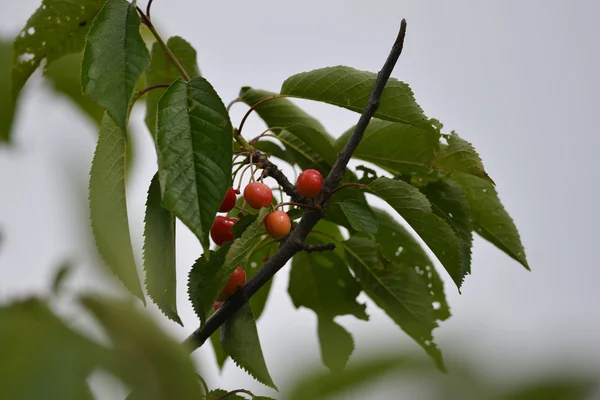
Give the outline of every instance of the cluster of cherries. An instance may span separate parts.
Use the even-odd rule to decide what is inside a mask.
[[[271,206],[273,197],[271,189],[265,184],[258,182],[251,182],[245,187],[243,196],[246,203],[255,210]],[[296,183],[296,188],[301,197],[314,198],[320,193],[322,186],[322,174],[315,169],[309,169],[302,172],[299,176]],[[287,213],[281,210],[277,210],[268,214],[264,221],[266,232],[274,239],[279,240],[286,236],[291,228],[291,222]],[[235,239],[232,229],[238,219],[221,216],[217,216],[211,228],[210,233],[212,240],[220,246]],[[246,275],[244,270],[238,267],[233,273],[219,295],[213,307],[215,311],[220,307],[221,303],[233,295],[246,281]],[[239,190],[229,188],[219,208],[219,212],[230,212],[235,206]]]

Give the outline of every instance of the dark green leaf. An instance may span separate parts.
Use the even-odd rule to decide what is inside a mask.
[[[434,162],[434,168],[439,171],[450,174],[460,172],[472,175],[489,180],[492,184],[494,183],[485,171],[482,161],[479,155],[471,144],[458,136],[455,132],[453,132],[447,139],[448,145],[442,147]]]
[[[334,373],[336,373],[343,370],[354,350],[354,342],[350,333],[344,328],[331,319],[325,318],[319,318],[318,325],[318,333],[321,349],[323,363]]]
[[[132,387],[143,399],[200,399],[203,392],[190,357],[186,349],[159,329],[155,322],[135,309],[130,303],[117,300],[94,297],[86,297],[81,300],[85,307],[90,310],[96,319],[102,326],[108,335],[114,347],[117,364],[114,368],[114,372]]]
[[[170,84],[181,76],[178,70],[166,55],[163,49],[157,42],[153,44],[151,56],[151,61],[146,71],[146,82],[148,86],[160,84]],[[175,36],[170,38],[166,44],[179,61],[190,77],[197,77],[201,75],[197,64],[197,55],[195,49],[186,41],[183,38]],[[146,98],[146,114],[145,121],[148,128],[154,137],[156,130],[157,108],[159,100],[166,90],[159,88],[149,91]]]
[[[520,388],[512,390],[511,392],[503,395],[499,400],[588,400],[593,398],[594,393],[597,393],[597,382],[595,383],[590,380],[585,380],[581,378],[571,378],[563,376],[556,376],[540,382],[536,382]]]
[[[404,368],[410,371],[415,370],[427,369],[428,365],[423,363],[420,359],[384,357],[377,357],[364,361],[350,364],[346,369],[335,374],[327,372],[311,372],[301,374],[294,384],[286,400],[317,400],[333,398],[340,399],[346,394],[350,395],[368,385],[379,378],[388,374],[392,371]],[[377,399],[372,396],[368,398]]]
[[[368,126],[360,143],[353,155],[353,157],[370,162],[386,170],[395,175],[415,173],[427,173],[431,167],[434,156],[439,147],[439,133],[434,130],[401,123],[397,123],[376,119],[372,119]],[[347,142],[355,127],[352,127],[338,138],[335,145],[335,150],[339,153]]]
[[[217,277],[225,261],[225,258],[231,246],[231,243],[227,243],[216,251],[207,250],[202,255],[194,264],[190,270],[188,284],[188,294],[193,307],[203,327],[221,290],[227,280],[221,284]]]
[[[348,199],[338,204],[347,218],[350,224],[355,230],[369,233],[373,235],[377,233],[378,227],[378,220],[372,209],[369,207],[367,203],[353,199]]]
[[[159,175],[163,201],[163,206],[172,212],[197,236],[206,251],[209,247],[208,235],[216,214],[227,190],[231,185],[232,157],[233,153],[231,144],[233,139],[232,126],[227,112],[221,100],[208,81],[198,76],[187,83],[181,78],[175,81],[159,101],[158,110],[158,129],[156,141],[158,155]]]
[[[165,316],[183,326],[177,311],[176,294],[175,219],[174,215],[161,206],[160,185],[156,174],[151,182],[148,192],[146,207],[144,234],[144,246],[143,251],[146,289],[148,294]]]
[[[220,342],[220,330],[216,330],[210,337],[218,367],[222,370],[225,362],[229,357],[223,348]]]
[[[89,194],[91,221],[97,247],[101,256],[117,277],[123,282],[130,292],[145,302],[132,250],[128,221],[125,191],[125,157],[127,144],[123,134],[109,115],[105,114],[100,130],[98,142],[92,163],[90,175]]]
[[[67,96],[77,107],[91,118],[95,122],[99,125],[101,123],[104,113],[104,109],[93,101],[87,96],[83,95],[81,89],[80,73],[83,53],[77,53],[65,56],[57,60],[47,67],[46,76],[54,90]]]
[[[222,395],[223,396],[230,392],[222,389],[214,389],[216,390],[211,390],[208,395],[207,400],[213,400],[222,399]],[[236,394],[231,394],[233,395],[229,395],[224,399],[227,400],[246,400],[246,398],[241,396],[239,396]]]
[[[0,392],[3,399],[19,400],[40,399],[58,400],[87,398],[89,391],[86,380],[95,368],[98,362],[106,354],[104,349],[70,329],[48,309],[46,305],[36,299],[30,299],[0,307],[0,343],[2,343],[2,355],[0,359]]]
[[[345,244],[345,249],[350,266],[367,294],[381,308],[410,336],[432,357],[440,370],[445,370],[443,359],[438,347],[433,341],[432,330],[437,327],[430,290],[427,285],[413,268],[392,263],[379,257],[377,243],[366,238],[352,237]]]
[[[329,221],[333,222],[346,228],[353,233],[354,229],[345,214],[342,210],[340,204],[345,201],[350,200],[362,202],[362,207],[366,208],[370,207],[365,196],[365,189],[357,187],[346,187],[336,192],[330,199],[326,211],[325,218]],[[357,183],[358,179],[354,173],[347,169],[340,184],[351,183]]]
[[[132,95],[137,83],[150,61],[150,54],[140,34],[140,20],[134,5],[124,0],[108,0],[92,22],[90,30],[86,38],[81,71],[81,81],[83,92],[108,111],[124,135],[127,127],[128,111]]]
[[[281,159],[291,163],[296,163],[303,169],[313,168],[327,172],[331,166],[331,154],[335,160],[335,154],[332,150],[334,139],[326,131],[322,124],[286,98],[277,98],[261,104],[255,110],[276,135],[285,147],[287,152],[286,157]],[[275,94],[270,92],[244,87],[240,92],[240,98],[247,104],[251,106],[264,99],[274,96]]]
[[[471,272],[472,228],[470,210],[469,206],[463,194],[460,186],[455,182],[447,180],[440,180],[430,183],[421,189],[421,192],[425,194],[432,205],[432,209],[435,214],[442,218],[451,226],[459,240],[462,263],[462,275],[463,277]]]
[[[11,68],[12,42],[0,40],[0,93],[4,94],[0,98],[0,142],[9,142],[10,140],[12,125],[16,109],[16,98],[14,99],[7,94],[11,92],[11,78],[10,74]]]
[[[235,238],[236,238],[240,237],[243,233],[256,219],[257,218],[257,214],[246,214],[236,222],[234,226],[230,229],[234,234]]]
[[[374,209],[379,221],[379,229],[375,239],[384,257],[389,261],[402,267],[408,267],[413,268],[429,288],[432,298],[435,318],[439,321],[443,321],[450,317],[449,307],[444,292],[444,284],[433,265],[433,264],[421,246],[411,234],[390,215],[384,211],[379,209]]]
[[[42,4],[30,18],[20,34],[15,40],[14,44],[12,78],[12,92],[14,100],[28,79],[45,58],[47,67],[64,55],[81,52],[91,23],[102,7],[104,0],[84,0],[76,1],[54,0],[43,0]]]
[[[472,220],[476,232],[511,257],[519,262],[527,269],[529,269],[524,249],[518,232],[511,217],[506,211],[501,203],[493,184],[487,180],[470,175],[458,173],[452,176],[452,179],[462,187],[463,193],[470,207]]]
[[[404,182],[381,177],[375,180],[368,186],[371,192],[383,199],[402,216],[430,248],[448,272],[458,287],[462,284],[463,277],[462,272],[462,264],[459,241],[451,227],[440,217],[434,214],[430,203],[427,198],[414,187]]]
[[[282,160],[287,160],[287,155],[285,154],[285,150],[280,147],[280,146],[273,142],[264,140],[260,140],[253,145],[258,150],[264,153],[268,156],[273,156],[278,158]]]
[[[377,74],[371,72],[361,71],[345,66],[334,66],[297,74],[287,79],[282,86],[280,94],[323,102],[335,105],[360,113],[364,111],[371,93],[375,85]],[[380,105],[373,117],[413,125],[429,127],[430,126],[422,110],[415,100],[411,89],[406,83],[390,78],[381,97]]]
[[[221,343],[223,348],[232,359],[234,363],[242,368],[258,381],[277,390],[268,371],[264,358],[261,347],[254,317],[250,305],[247,303],[221,326]]]
[[[318,328],[322,358],[325,365],[334,372],[341,370],[346,364],[354,348],[352,337],[345,329],[334,322],[334,316],[350,314],[362,320],[368,320],[364,305],[357,302],[356,298],[361,291],[360,285],[350,273],[347,267],[342,248],[336,248],[336,251],[316,252],[311,253],[303,252],[297,253],[292,260],[288,291],[296,308],[305,307],[313,310],[318,316]],[[338,227],[334,224],[326,221],[320,221],[307,239],[308,243],[319,244],[334,242],[341,243],[342,237]]]

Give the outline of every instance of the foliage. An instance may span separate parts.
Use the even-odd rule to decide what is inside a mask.
[[[377,360],[356,369],[351,357],[355,347],[351,333],[333,319],[346,314],[368,321],[365,306],[356,299],[363,292],[428,353],[439,370],[447,369],[440,350],[435,343],[433,330],[451,316],[438,266],[443,268],[459,289],[471,269],[472,233],[477,233],[529,269],[517,228],[501,203],[494,184],[473,145],[454,133],[444,135],[441,123],[427,117],[407,83],[390,78],[361,141],[352,156],[371,165],[346,170],[340,185],[327,189],[314,200],[303,199],[268,158],[272,155],[293,167],[318,169],[326,178],[358,127],[354,126],[335,138],[316,120],[288,98],[300,98],[334,105],[360,113],[366,108],[379,75],[341,65],[295,74],[283,82],[279,94],[243,86],[237,101],[246,103],[266,124],[273,140],[265,143],[258,131],[251,135],[232,124],[228,109],[209,81],[200,75],[195,48],[177,35],[165,42],[135,1],[117,0],[56,1],[44,0],[13,43],[12,64],[5,62],[11,46],[0,40],[0,87],[14,96],[0,104],[0,140],[8,142],[19,93],[30,76],[45,61],[45,76],[57,92],[66,95],[99,125],[98,142],[90,170],[89,197],[91,224],[99,254],[124,287],[145,305],[144,290],[167,318],[183,326],[177,310],[176,219],[180,220],[198,239],[204,250],[189,271],[188,293],[202,330],[226,313],[232,312],[219,323],[220,332],[209,335],[221,367],[228,357],[264,385],[276,388],[263,355],[256,322],[265,308],[272,282],[253,288],[266,264],[284,267],[284,247],[298,246],[293,253],[288,292],[295,306],[311,309],[316,315],[322,360],[334,375],[309,377],[295,389],[289,398],[325,398],[337,386],[352,387],[388,371],[413,364],[405,360]],[[109,343],[100,344],[75,331],[58,317],[42,299],[30,299],[0,308],[0,340],[15,343],[4,358],[15,365],[21,351],[36,357],[14,369],[0,384],[10,398],[92,398],[86,379],[97,367],[106,370],[133,390],[130,398],[237,398],[250,392],[209,391],[197,376],[185,348],[175,343],[129,301],[87,295],[78,302],[97,320]],[[146,124],[157,155],[157,171],[149,186],[145,217],[142,285],[134,256],[126,200],[127,155],[131,148],[127,124],[134,104],[145,95]],[[234,181],[245,182],[273,178],[287,197],[281,203],[257,211],[247,209],[241,198],[230,215],[240,218],[233,231],[234,241],[212,249],[208,235],[223,198]],[[295,222],[292,233],[319,211],[321,219],[306,237],[306,243],[288,245],[289,237],[277,242],[265,234],[264,219],[275,207],[284,209]],[[215,314],[212,305],[233,271],[240,266],[247,272],[253,297],[232,296]],[[365,193],[383,200],[402,218],[410,230],[385,211],[373,207]],[[66,355],[65,368],[35,370],[31,365],[47,364]],[[44,390],[25,383],[22,373],[29,370],[34,379],[48,383]],[[69,268],[64,267],[55,281],[53,292],[58,297]],[[154,35],[151,50],[141,31],[142,25]],[[419,361],[419,370],[431,367]],[[427,249],[437,258],[430,261]]]

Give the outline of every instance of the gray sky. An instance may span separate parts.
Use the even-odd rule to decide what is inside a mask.
[[[600,273],[597,253],[600,219],[600,170],[594,158],[600,145],[596,118],[600,109],[600,32],[597,25],[600,3],[593,1],[302,1],[209,2],[185,0],[155,0],[153,17],[164,37],[180,34],[197,48],[201,72],[213,84],[225,102],[235,98],[241,85],[277,91],[287,76],[316,68],[341,64],[375,72],[381,67],[403,17],[409,22],[405,50],[392,76],[408,82],[427,115],[443,121],[446,131],[454,130],[475,145],[507,209],[517,223],[533,272],[529,272],[488,243],[476,238],[473,251],[473,275],[468,277],[460,296],[447,279],[447,293],[453,316],[434,332],[443,351],[449,355],[460,351],[479,361],[496,360],[499,364],[486,366],[483,372],[494,373],[505,367],[514,375],[568,356],[582,365],[600,366],[600,318],[598,314]],[[91,276],[102,279],[90,266],[87,220],[86,187],[95,138],[94,127],[72,110],[66,100],[56,100],[49,91],[39,91],[41,79],[29,83],[16,124],[14,150],[0,149],[0,226],[6,239],[0,251],[0,301],[45,289],[54,267],[67,256],[81,260],[83,266],[75,275],[72,287],[88,284]],[[273,292],[259,326],[265,356],[275,381],[281,385],[300,363],[319,363],[314,313],[305,309],[296,312],[287,294],[287,267],[275,280]],[[146,189],[156,168],[155,154],[142,123],[144,108],[137,108],[133,116],[138,149],[128,195],[134,246],[140,247]],[[370,324],[343,317],[338,320],[354,334],[358,354],[366,354],[378,342],[392,343],[399,350],[417,348],[388,317],[369,303]],[[177,338],[183,338],[196,327],[196,317],[187,302],[186,273],[201,250],[197,241],[182,225],[178,235],[179,309],[186,328],[166,324]],[[196,353],[211,384],[231,389],[243,386],[266,394],[262,387],[229,362],[220,378],[213,368],[212,350],[209,345]],[[0,35],[15,34],[39,4],[39,0],[1,0]],[[305,109],[319,117],[335,137],[358,120],[358,114],[317,103],[300,102]],[[264,126],[252,116],[246,132],[260,132]],[[239,104],[233,107],[233,120],[236,124],[247,108]]]

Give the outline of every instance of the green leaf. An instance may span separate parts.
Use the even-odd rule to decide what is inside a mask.
[[[432,330],[437,327],[430,291],[428,287],[413,268],[395,264],[382,259],[378,256],[377,243],[366,238],[352,237],[344,243],[349,264],[363,288],[370,298],[394,320],[398,326],[416,341],[433,358],[440,370],[445,370],[443,359],[438,347],[433,341]]]
[[[440,134],[434,130],[401,123],[390,122],[377,119],[372,119],[368,126],[360,143],[352,157],[372,163],[395,175],[417,173],[427,173],[431,167],[435,154],[439,148]],[[342,150],[356,127],[351,127],[336,140],[335,149],[338,152]]]
[[[421,192],[425,194],[432,205],[433,212],[445,220],[451,226],[459,240],[462,263],[462,277],[471,273],[471,266],[472,229],[470,208],[462,192],[461,188],[457,183],[447,180],[440,180],[430,183],[421,189]]]
[[[222,389],[216,389],[210,391],[207,397],[207,400],[219,400],[223,399],[222,395],[223,396],[230,392],[227,391]],[[224,399],[229,400],[246,400],[246,398],[238,395],[236,394],[231,394],[233,395],[229,395]]]
[[[175,216],[161,206],[160,188],[157,173],[153,178],[149,187],[146,208],[144,232],[144,244],[143,251],[146,289],[148,294],[165,316],[183,326],[177,312],[176,297],[176,287]]]
[[[434,214],[430,203],[427,198],[414,187],[404,182],[382,177],[375,180],[368,186],[372,193],[384,200],[402,216],[406,222],[410,225],[433,252],[448,272],[456,284],[460,288],[463,279],[462,268],[462,263],[459,240],[450,226],[440,217]]]
[[[16,111],[16,100],[9,96],[11,85],[10,73],[11,67],[12,43],[4,40],[0,38],[0,93],[5,94],[0,97],[0,142],[9,142],[10,140],[12,125]]]
[[[136,85],[150,61],[150,54],[140,34],[140,20],[134,5],[124,0],[108,0],[91,24],[90,30],[86,38],[81,71],[81,80],[83,92],[108,111],[122,132],[126,133],[129,106]]]
[[[166,55],[163,49],[158,43],[154,43],[151,54],[151,61],[146,71],[146,82],[148,86],[160,84],[170,84],[180,77],[180,73],[171,61]],[[179,61],[190,77],[196,77],[200,76],[200,71],[198,67],[196,50],[186,41],[182,37],[174,36],[167,41],[167,45],[171,51]],[[154,137],[156,131],[157,108],[159,100],[167,89],[157,88],[148,92],[146,99],[146,112],[145,123]]]
[[[81,86],[80,73],[83,54],[77,53],[65,56],[57,60],[47,67],[46,76],[54,90],[67,96],[73,103],[77,107],[91,118],[95,123],[100,124],[104,115],[104,109],[89,98],[89,97],[82,94]]]
[[[357,393],[363,393],[363,387],[368,387],[376,380],[384,376],[388,376],[390,372],[404,369],[412,372],[429,369],[421,360],[407,357],[400,358],[385,356],[387,357],[371,357],[370,359],[355,363],[351,363],[345,370],[335,374],[327,372],[316,372],[310,369],[308,373],[303,373],[294,383],[286,400],[317,400],[334,398],[338,399],[345,398],[344,395],[351,395]],[[377,392],[371,391],[366,393],[374,394]]]
[[[482,161],[479,155],[471,144],[458,136],[455,132],[453,132],[447,139],[448,145],[442,147],[434,162],[434,168],[439,171],[450,174],[460,172],[476,176],[488,180],[493,184],[495,184],[485,171]]]
[[[273,382],[266,365],[261,347],[254,317],[250,305],[247,303],[221,326],[221,343],[223,348],[232,359],[236,365],[242,368],[258,381],[276,390],[278,389]]]
[[[257,141],[259,142],[254,143],[254,147],[268,156],[273,156],[278,158],[282,160],[287,160],[288,156],[286,155],[285,150],[275,143],[270,141],[262,140]]]
[[[226,284],[227,280],[221,284],[218,278],[219,273],[225,261],[225,258],[231,246],[231,243],[227,243],[216,251],[207,250],[202,255],[194,264],[190,270],[188,282],[188,294],[194,310],[199,318],[203,327],[222,288]]]
[[[277,98],[263,103],[256,108],[255,112],[263,119],[266,124],[277,136],[286,149],[286,157],[282,159],[292,164],[296,163],[303,169],[314,168],[327,173],[336,157],[333,147],[334,140],[332,136],[328,134],[322,124],[286,98]],[[251,106],[266,98],[273,97],[275,93],[244,87],[240,92],[240,99]]]
[[[288,291],[296,308],[305,307],[314,311],[318,317],[318,329],[323,363],[334,372],[343,369],[354,349],[352,337],[345,329],[334,322],[334,317],[349,314],[363,320],[368,320],[364,304],[358,303],[356,299],[361,291],[361,286],[349,272],[342,248],[335,251],[315,252],[311,253],[303,252],[297,253],[292,260],[292,268],[290,274]],[[340,243],[343,239],[337,226],[327,221],[320,221],[307,239],[309,243],[322,244],[334,241]]]
[[[279,248],[279,242],[270,238],[269,236],[264,235],[248,254],[244,262],[243,267],[245,269],[248,280],[252,278],[264,265],[268,260]],[[262,314],[269,296],[274,277],[264,285],[251,297],[250,302],[256,320],[258,320]]]
[[[200,399],[203,392],[187,349],[161,331],[155,322],[135,309],[131,303],[112,299],[93,297],[84,297],[81,303],[91,312],[107,333],[114,347],[117,363],[114,367],[114,372],[131,386],[138,393],[140,398],[149,399]]]
[[[522,264],[527,269],[529,269],[524,249],[517,229],[511,217],[506,211],[499,198],[493,184],[487,180],[466,174],[459,173],[452,176],[452,179],[462,187],[463,193],[470,207],[473,224],[476,232],[511,257]]]
[[[371,93],[375,85],[377,74],[372,72],[360,71],[350,67],[342,66],[334,66],[315,70],[294,75],[284,82],[280,94],[328,103],[360,113],[364,111]],[[380,104],[373,117],[377,118],[411,125],[431,127],[419,105],[415,101],[412,90],[406,83],[390,78],[381,97]]]
[[[323,363],[334,373],[341,371],[344,369],[350,357],[354,350],[354,342],[350,333],[344,328],[331,319],[323,318],[319,318],[318,325],[318,333],[321,349]]]
[[[444,292],[444,283],[434,267],[432,262],[427,255],[421,246],[410,233],[391,216],[386,212],[379,209],[374,209],[379,221],[379,229],[375,239],[384,257],[392,263],[400,266],[413,268],[429,288],[432,296],[432,303],[434,310],[434,314],[437,321],[444,321],[450,317],[449,307]]]
[[[42,4],[30,18],[15,41],[14,45],[12,75],[12,95],[14,100],[29,78],[39,66],[43,60],[46,60],[46,67],[50,66],[53,62],[65,55],[79,52],[83,49],[86,36],[92,21],[97,15],[104,4],[104,0],[82,0],[78,1],[52,0],[43,0]]]
[[[99,360],[105,356],[105,350],[69,328],[49,310],[47,306],[38,299],[29,299],[0,307],[0,343],[2,343],[2,357],[0,357],[0,391],[2,398],[14,400],[42,399],[59,400],[88,398],[89,391],[86,380],[95,368]]]
[[[220,330],[217,330],[212,334],[210,338],[215,354],[215,356],[219,369],[222,370],[225,362],[229,357],[223,348],[220,342]]]
[[[160,184],[162,192],[163,206],[172,212],[197,236],[206,251],[209,247],[208,235],[216,214],[227,190],[231,186],[233,130],[225,106],[209,82],[199,76],[186,83],[181,77],[174,82],[159,101],[158,110],[158,128],[156,140],[158,159]]]
[[[363,231],[373,235],[377,233],[378,227],[378,220],[372,209],[369,207],[367,203],[352,199],[348,199],[338,204],[347,218],[351,226],[357,231]]]
[[[127,212],[125,181],[126,168],[125,159],[127,144],[123,134],[109,115],[105,114],[100,130],[98,141],[92,164],[90,175],[89,194],[91,221],[97,247],[101,256],[112,271],[124,284],[130,292],[145,302],[132,250]]]

